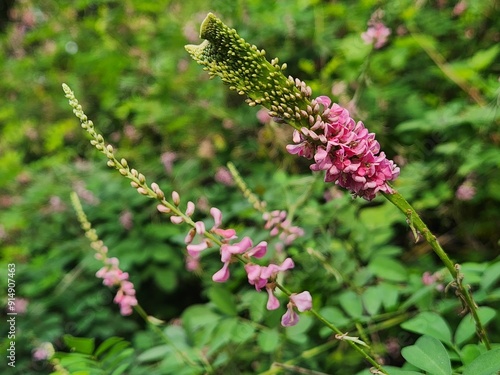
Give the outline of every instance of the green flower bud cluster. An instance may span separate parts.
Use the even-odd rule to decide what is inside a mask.
[[[270,110],[269,115],[282,119],[299,130],[303,126],[309,126],[308,115],[300,109],[311,107],[311,89],[304,82],[290,77],[286,78],[282,72],[286,68],[286,64],[279,65],[277,57],[270,62],[265,59],[265,50],[259,50],[255,45],[251,45],[238,35],[236,30],[230,28],[210,12],[201,25],[200,37],[206,40],[199,45],[187,45],[185,48],[195,61],[202,65],[212,78],[217,76],[233,90],[249,98],[245,101],[251,106],[261,105]]]

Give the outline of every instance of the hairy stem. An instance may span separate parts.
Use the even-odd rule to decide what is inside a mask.
[[[460,272],[460,268],[458,264],[454,264],[437,240],[434,234],[428,228],[416,211],[405,199],[399,192],[395,191],[394,194],[383,193],[384,197],[388,200],[404,213],[411,228],[414,229],[423,236],[451,274],[453,281],[450,285],[456,289],[456,294],[471,314],[475,322],[477,334],[484,344],[489,351],[491,346],[485,329],[478,315],[478,307],[474,301],[468,286],[463,284],[463,276]]]

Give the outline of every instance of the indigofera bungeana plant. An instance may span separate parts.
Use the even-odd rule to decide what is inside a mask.
[[[478,308],[467,286],[462,283],[463,278],[459,265],[454,264],[414,209],[390,184],[399,174],[399,168],[380,151],[380,147],[373,133],[369,133],[362,122],[353,120],[346,109],[332,102],[327,96],[320,96],[312,100],[312,91],[304,82],[292,77],[286,78],[283,72],[286,68],[286,64],[279,65],[277,58],[267,61],[265,57],[265,52],[248,43],[214,15],[209,13],[201,25],[200,37],[206,39],[199,45],[187,45],[186,49],[193,59],[203,66],[211,77],[219,76],[230,89],[247,96],[246,102],[251,106],[261,105],[268,109],[270,115],[295,128],[293,138],[294,144],[287,146],[288,152],[314,160],[310,168],[314,171],[325,171],[325,182],[333,182],[349,190],[354,195],[371,201],[379,192],[405,214],[408,223],[416,237],[422,235],[430,245],[449,271],[453,279],[449,286],[453,287],[464,308],[464,312],[470,311],[476,325],[476,331],[486,348],[490,349],[489,339],[478,315]]]
[[[332,182],[350,191],[353,196],[370,200],[381,194],[403,212],[415,236],[423,235],[454,278],[448,287],[453,287],[465,310],[470,312],[475,322],[478,336],[488,350],[491,345],[478,314],[478,308],[467,286],[463,284],[459,266],[453,263],[414,209],[391,184],[399,175],[399,167],[382,152],[374,134],[369,132],[361,121],[354,121],[347,110],[324,96],[313,98],[311,89],[303,82],[283,74],[287,64],[279,64],[278,59],[266,60],[264,51],[246,42],[238,34],[210,13],[201,26],[201,37],[206,40],[199,45],[187,45],[186,50],[212,77],[219,76],[230,89],[247,96],[246,102],[251,106],[263,105],[272,117],[293,127],[293,144],[286,147],[289,152],[312,160],[311,171],[325,171],[325,182]],[[68,86],[62,85],[66,95],[82,126],[92,137],[91,143],[108,158],[108,165],[130,180],[132,185],[140,194],[158,200],[158,211],[169,216],[172,224],[187,224],[190,228],[185,238],[188,270],[196,270],[199,266],[200,255],[208,248],[219,247],[222,266],[211,278],[216,282],[225,282],[230,276],[230,265],[242,262],[250,284],[258,291],[266,291],[268,295],[267,309],[272,310],[279,308],[279,301],[274,293],[277,288],[287,296],[287,308],[281,320],[282,326],[291,326],[297,323],[299,317],[295,310],[302,312],[307,311],[335,333],[337,339],[345,341],[374,367],[373,373],[388,374],[370,352],[366,343],[341,331],[314,309],[309,291],[293,293],[284,286],[278,275],[295,267],[293,260],[284,256],[277,264],[259,265],[253,258],[261,259],[267,251],[266,241],[255,244],[248,236],[238,240],[236,230],[222,228],[222,212],[216,207],[211,207],[212,226],[208,229],[204,222],[191,220],[195,207],[193,202],[182,204],[178,192],[171,192],[169,200],[157,183],[146,184],[146,176],[129,166],[125,159],[117,159],[113,149],[95,129]],[[274,236],[281,231],[284,245],[303,234],[300,228],[291,226],[283,211],[268,212],[255,196],[249,193],[231,163],[230,168],[239,186],[257,209],[263,213],[267,228]],[[118,269],[117,261],[110,259],[98,274],[107,284],[124,287],[119,276],[126,274]],[[120,295],[115,301],[121,305],[122,313],[129,314],[133,308],[146,317],[135,298],[132,284],[127,284],[128,302],[124,303]],[[98,253],[104,260],[108,259],[101,247]]]

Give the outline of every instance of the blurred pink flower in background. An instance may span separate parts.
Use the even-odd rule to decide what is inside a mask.
[[[161,154],[161,161],[168,175],[172,175],[173,165],[174,162],[177,158],[177,153],[168,151]]]
[[[435,289],[438,291],[443,291],[444,289],[444,285],[440,283],[439,283],[442,279],[442,275],[438,272],[436,272],[432,274],[430,272],[426,271],[422,276],[422,280],[423,284],[428,286],[430,285],[434,285],[435,283]]]
[[[127,230],[131,230],[133,227],[133,215],[131,211],[127,210],[124,211],[123,210],[119,217],[120,224]]]
[[[387,43],[388,38],[392,31],[382,23],[383,11],[379,9],[373,13],[368,23],[368,28],[365,32],[361,34],[361,38],[363,39],[366,44],[373,44],[375,49],[379,49]]]
[[[455,193],[456,198],[459,200],[464,201],[468,201],[472,199],[473,199],[476,194],[476,189],[470,181],[465,182],[459,186]]]
[[[220,183],[227,186],[232,186],[234,183],[233,178],[230,172],[227,168],[223,167],[219,167],[216,172],[215,176],[215,180]]]
[[[272,119],[268,112],[269,111],[265,108],[263,108],[259,110],[256,115],[259,122],[263,123],[261,124],[266,124],[270,123]]]
[[[454,16],[458,16],[462,14],[467,8],[467,4],[466,1],[462,0],[455,5],[452,12]]]
[[[366,32],[362,33],[361,36],[366,44],[373,44],[375,49],[378,49],[384,46],[387,42],[388,38],[391,33],[391,30],[385,26],[382,22],[376,22],[369,26]]]
[[[43,342],[37,347],[33,350],[32,355],[33,359],[36,361],[40,361],[50,359],[55,352],[54,348],[50,342]]]

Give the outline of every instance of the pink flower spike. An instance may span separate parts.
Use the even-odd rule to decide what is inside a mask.
[[[306,311],[311,309],[312,307],[312,298],[309,292],[305,291],[298,294],[293,293],[290,297],[290,301],[295,305],[300,312]]]
[[[222,268],[218,271],[212,276],[212,280],[215,282],[219,282],[221,283],[227,281],[230,275],[228,267],[229,267],[229,262],[225,262]]]
[[[266,306],[268,310],[276,310],[278,307],[279,309],[279,301],[274,294],[272,289],[270,288],[266,288],[266,290],[268,294],[268,299],[267,306]]]
[[[292,302],[287,304],[287,309],[286,313],[282,316],[281,322],[282,326],[287,327],[293,326],[297,324],[299,320],[299,318],[298,314],[294,311]]]

